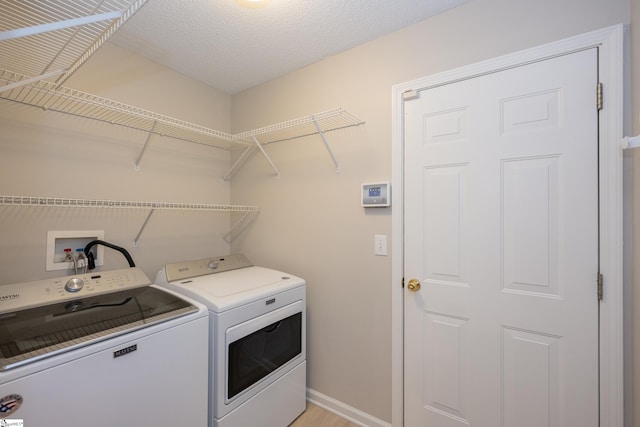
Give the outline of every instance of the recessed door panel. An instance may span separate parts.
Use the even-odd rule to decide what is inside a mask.
[[[501,102],[502,120],[502,134],[522,132],[528,132],[557,127],[560,125],[560,118],[559,114],[561,110],[560,101],[560,91],[556,89],[540,93],[528,94],[502,100]]]
[[[463,185],[465,168],[463,164],[434,168],[425,168],[424,173],[425,229],[424,240],[425,254],[424,265],[426,269],[423,276],[429,279],[447,284],[459,284],[463,282],[461,253],[462,239],[464,238],[461,226],[461,212],[463,201]]]
[[[469,344],[464,342],[467,336],[465,327],[468,320],[435,313],[425,313],[424,320],[425,339],[424,348],[424,373],[425,407],[433,414],[434,418],[440,419],[439,423],[451,425],[464,425],[469,422],[465,417],[464,404],[462,400],[461,385],[461,378],[464,374],[462,365],[464,348]]]
[[[538,333],[507,328],[503,328],[503,349],[502,353],[503,367],[503,390],[502,397],[503,427],[560,427],[560,415],[562,408],[560,385],[561,381],[561,353],[562,341],[560,337],[551,336]]]
[[[504,289],[509,291],[524,292],[556,296],[560,296],[560,273],[561,235],[562,201],[559,194],[561,159],[556,156],[522,159],[504,161],[502,169],[503,265]]]
[[[465,137],[467,108],[459,108],[453,110],[437,112],[425,115],[424,121],[425,133],[425,143],[430,144],[459,141]]]

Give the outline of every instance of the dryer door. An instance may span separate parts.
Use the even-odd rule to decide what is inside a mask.
[[[234,397],[288,363],[302,353],[303,302],[299,301],[238,325],[227,330],[227,380],[226,403],[230,402]]]

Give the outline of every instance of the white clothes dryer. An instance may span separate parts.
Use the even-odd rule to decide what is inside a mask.
[[[253,265],[244,255],[236,254],[168,264],[157,274],[156,283],[200,302],[208,307],[210,320],[209,361],[209,426],[224,427],[254,426],[267,427],[286,427],[304,411],[306,406],[306,284],[303,279],[283,272]]]

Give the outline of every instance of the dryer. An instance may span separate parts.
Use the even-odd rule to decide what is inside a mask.
[[[156,283],[200,302],[208,307],[210,320],[209,361],[209,426],[224,427],[254,426],[269,427],[286,427],[306,409],[306,282],[301,278],[284,272],[253,265],[242,253],[168,264],[157,274]]]
[[[172,291],[154,286],[139,268],[116,270],[0,286],[0,418],[6,425],[83,427],[144,426],[173,427],[178,425],[203,426],[207,423],[208,312],[204,306]]]

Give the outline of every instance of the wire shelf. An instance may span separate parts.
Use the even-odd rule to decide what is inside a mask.
[[[45,1],[13,1],[2,9],[0,16],[0,68],[9,68],[19,73],[31,76],[41,76],[53,72],[57,84],[61,84],[79,68],[101,45],[145,4],[148,0],[49,0]]]
[[[48,0],[40,2],[13,2],[0,15],[0,98],[38,108],[139,130],[148,134],[146,142],[135,163],[137,170],[151,135],[159,135],[228,150],[238,146],[246,149],[241,158],[251,150],[259,149],[279,174],[262,146],[276,142],[320,135],[339,172],[339,167],[324,134],[332,131],[360,125],[364,123],[340,108],[291,120],[233,135],[70,88],[61,86],[103,43],[149,0]],[[246,226],[260,209],[252,206],[135,201],[98,200],[23,196],[0,196],[0,206],[36,206],[40,207],[148,209],[149,213],[133,243],[136,244],[150,217],[158,209],[243,212],[242,217],[223,238],[228,242]],[[230,177],[241,164],[236,163],[225,177]]]
[[[149,0],[48,0],[40,2],[12,2],[0,15],[0,98],[34,107],[135,129],[147,133],[147,140],[135,163],[137,170],[151,135],[167,136],[176,139],[223,149],[242,148],[248,150],[259,148],[278,174],[280,173],[261,146],[276,142],[320,135],[338,171],[339,167],[324,135],[328,132],[364,124],[354,116],[339,108],[232,135],[192,123],[63,86],[62,85],[103,43]]]
[[[0,206],[52,207],[57,208],[96,208],[119,209],[147,209],[148,213],[146,218],[133,241],[134,246],[136,246],[153,213],[158,210],[183,210],[217,212],[239,212],[243,215],[231,227],[230,231],[223,236],[224,240],[229,243],[246,228],[249,223],[260,212],[260,208],[252,206],[212,204],[161,202],[107,200],[83,199],[25,196],[18,196],[2,195],[0,199]]]
[[[42,80],[32,82],[14,87],[12,85],[29,80],[29,77],[12,71],[0,69],[0,98],[43,109],[118,125],[158,135],[171,137],[180,140],[229,150],[234,146],[250,146],[254,144],[253,138],[257,137],[261,145],[300,138],[319,134],[318,127],[325,133],[365,124],[357,118],[339,107],[323,112],[239,133],[234,135],[202,126],[102,97]]]
[[[212,204],[202,204],[188,203],[133,201],[105,200],[62,198],[46,197],[24,196],[16,196],[4,195],[0,197],[0,205],[7,206],[55,207],[70,208],[95,208],[128,209],[179,210],[215,211],[232,212],[245,212],[256,213],[260,211],[260,208],[252,206]]]
[[[286,121],[233,135],[234,140],[239,141],[250,141],[254,137],[259,137],[259,142],[263,145],[306,137],[320,134],[316,125],[317,124],[322,131],[326,133],[337,130],[361,125],[365,123],[343,109],[339,107],[331,110]]]
[[[29,77],[7,70],[0,70],[0,84],[4,83],[5,91],[0,85],[0,98],[48,110],[122,126],[148,132],[164,136],[168,136],[181,140],[227,149],[234,141],[232,135],[174,118],[74,89],[65,87],[58,87],[53,83],[41,80],[6,90],[11,84],[27,80]]]

